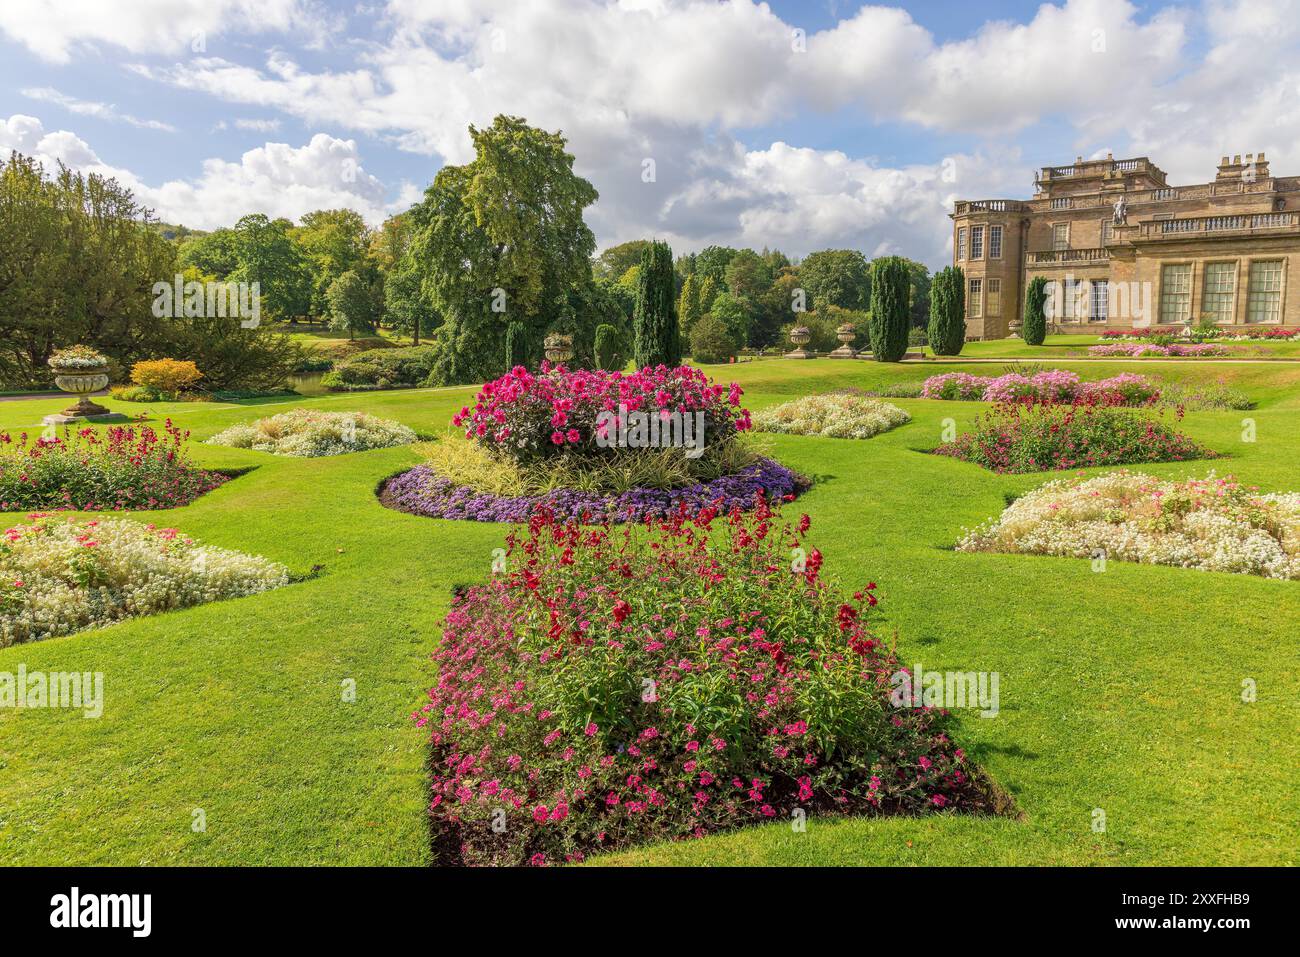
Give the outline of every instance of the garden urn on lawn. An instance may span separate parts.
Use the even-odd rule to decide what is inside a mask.
[[[107,357],[86,346],[74,346],[55,352],[50,358],[48,364],[55,374],[55,383],[60,390],[78,396],[78,402],[54,416],[47,417],[47,421],[65,422],[110,415],[109,410],[90,400],[89,395],[107,388],[109,382]]]
[[[851,323],[847,322],[837,326],[836,335],[841,345],[828,355],[833,358],[856,358],[857,352],[851,345],[856,336],[856,327]]]
[[[573,358],[573,340],[571,335],[553,334],[547,336],[544,341],[544,349],[546,358],[553,363],[559,363],[566,362]]]
[[[813,358],[814,354],[805,347],[811,339],[811,331],[807,326],[797,325],[790,332],[790,338],[795,347],[792,351],[785,354],[785,358],[806,359]]]

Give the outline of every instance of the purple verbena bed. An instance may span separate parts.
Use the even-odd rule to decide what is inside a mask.
[[[774,461],[764,457],[741,471],[709,481],[670,490],[636,489],[616,494],[560,490],[539,496],[506,497],[477,492],[465,486],[457,486],[424,464],[386,480],[379,490],[380,503],[392,509],[426,517],[491,522],[525,522],[534,508],[543,504],[560,519],[590,517],[594,519],[608,517],[613,521],[640,521],[648,515],[662,515],[682,502],[693,508],[721,501],[724,511],[736,506],[746,510],[754,506],[756,494],[761,491],[769,502],[797,495],[809,487],[809,480]]]

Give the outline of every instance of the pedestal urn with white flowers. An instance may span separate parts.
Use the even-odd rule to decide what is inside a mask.
[[[109,381],[107,357],[92,348],[82,345],[76,345],[56,351],[48,360],[48,364],[55,374],[55,383],[60,390],[78,396],[78,402],[59,413],[58,418],[67,421],[109,415],[109,410],[91,400],[89,395],[107,388]]]

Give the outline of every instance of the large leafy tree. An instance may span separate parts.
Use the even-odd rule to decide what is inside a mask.
[[[621,277],[631,268],[640,262],[643,252],[650,244],[649,240],[639,239],[622,243],[605,249],[594,261],[595,273],[600,276],[616,279]]]
[[[636,300],[633,318],[634,344],[634,360],[638,368],[661,365],[678,366],[681,360],[681,341],[676,312],[675,282],[671,249],[665,242],[655,242],[644,251],[640,266]]]
[[[805,289],[809,300],[807,307],[820,309],[830,305],[852,310],[866,310],[871,299],[871,270],[865,257],[858,250],[824,250],[809,254],[799,265],[798,272],[801,287]]]
[[[371,286],[356,272],[348,270],[332,282],[326,294],[327,313],[332,329],[348,332],[350,338],[355,338],[357,333],[367,334],[373,330],[375,302]]]
[[[922,263],[906,258],[909,275],[910,292],[909,299],[909,308],[910,326],[924,328],[928,321],[932,280],[928,268]]]
[[[302,217],[300,226],[291,233],[309,263],[311,277],[311,315],[324,316],[329,312],[328,291],[333,282],[348,271],[354,272],[368,285],[377,281],[377,271],[369,256],[372,232],[358,212],[348,209],[310,211]]]
[[[476,158],[464,166],[448,166],[440,170],[415,212],[418,227],[411,250],[432,305],[445,317],[439,332],[443,345],[434,375],[446,383],[479,381],[502,372],[507,324],[520,321],[538,339],[567,306],[569,290],[590,278],[594,236],[583,220],[583,211],[599,197],[593,185],[573,173],[573,156],[565,151],[564,136],[529,127],[522,118],[498,116],[488,129],[470,128]]]
[[[760,348],[786,345],[782,340],[782,328],[794,324],[805,315],[796,311],[801,287],[797,272],[794,268],[784,268],[758,300],[754,324],[751,330],[751,343]]]
[[[773,270],[767,261],[751,249],[740,249],[732,258],[725,269],[725,282],[727,290],[734,296],[753,301],[771,286],[774,276]]]
[[[965,336],[964,272],[960,267],[949,266],[934,275],[929,296],[930,314],[928,333],[929,345],[936,355],[959,355],[963,347]]]
[[[870,329],[873,358],[878,361],[897,362],[905,355],[908,343],[910,283],[910,272],[906,260],[900,257],[890,256],[873,261],[871,270]]]
[[[178,264],[181,269],[194,268],[203,274],[220,280],[230,276],[239,266],[237,237],[233,229],[221,228],[205,234],[192,234],[178,246]]]
[[[47,361],[54,349],[77,343],[89,344],[124,363],[146,356],[166,334],[169,320],[153,314],[153,283],[171,280],[176,271],[175,247],[151,226],[151,214],[134,200],[131,192],[112,179],[73,172],[62,166],[52,178],[33,160],[16,153],[0,165],[0,356],[0,379],[21,386],[49,380]]]
[[[743,348],[749,340],[753,316],[753,307],[748,299],[725,292],[719,295],[713,303],[709,315],[723,324],[734,342],[737,349]]]
[[[284,319],[308,315],[311,301],[311,266],[291,235],[292,225],[287,219],[270,220],[265,214],[251,214],[240,218],[234,229],[238,265],[229,278],[233,280],[259,284],[264,310],[272,319]]]
[[[711,245],[700,251],[695,257],[694,270],[697,274],[712,279],[720,291],[725,288],[726,269],[738,251],[731,247]]]
[[[382,320],[396,330],[411,336],[413,344],[418,345],[422,335],[432,332],[441,321],[441,317],[431,303],[423,286],[420,265],[412,253],[413,241],[417,227],[415,210],[389,217],[371,236],[368,258],[378,271],[382,304]]]

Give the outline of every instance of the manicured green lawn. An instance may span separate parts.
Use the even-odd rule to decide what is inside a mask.
[[[884,633],[896,631],[904,660],[933,668],[1000,672],[1001,713],[993,719],[964,714],[957,734],[968,750],[1017,801],[1022,818],[812,819],[803,834],[779,823],[715,838],[632,851],[604,861],[686,864],[823,863],[1295,864],[1296,797],[1299,583],[1113,563],[1101,574],[1080,560],[951,552],[961,529],[999,513],[1008,494],[1030,489],[1047,476],[1001,476],[919,451],[938,444],[944,418],[968,422],[983,405],[891,399],[913,414],[913,423],[867,441],[768,436],[779,459],[819,480],[797,507],[810,513],[828,573],[850,585],[878,581]],[[417,459],[405,448],[306,461],[197,445],[200,462],[257,468],[184,509],[146,516],[212,542],[284,561],[300,573],[322,564],[320,576],[280,590],[0,651],[0,670],[102,671],[106,710],[99,721],[59,710],[0,710],[0,864],[426,864],[424,735],[406,720],[430,680],[429,656],[453,585],[486,579],[503,526],[428,520],[384,510],[372,495],[377,481]],[[1231,457],[1211,462],[1147,467],[1162,475],[1204,474],[1211,466],[1271,489],[1300,489],[1300,363],[1215,364],[1160,361],[1144,371],[1170,378],[1228,381],[1258,401],[1255,411],[1190,413],[1181,428]],[[233,423],[302,404],[393,417],[419,430],[439,431],[472,388],[264,400],[258,403],[154,406],[206,437]],[[710,368],[715,377],[739,379],[753,408],[840,386],[870,387],[934,373],[937,364],[770,360]],[[33,425],[66,401],[0,402],[0,429]],[[1089,379],[1132,369],[1132,363],[1096,363],[1079,370]],[[1257,682],[1258,702],[1241,702],[1242,680]],[[1257,442],[1240,441],[1246,417],[1256,423]],[[1106,811],[1106,832],[1091,830],[1096,807]],[[206,813],[206,832],[190,829],[196,807]],[[345,680],[356,681],[356,702],[342,701]],[[994,366],[944,365],[984,375]]]

